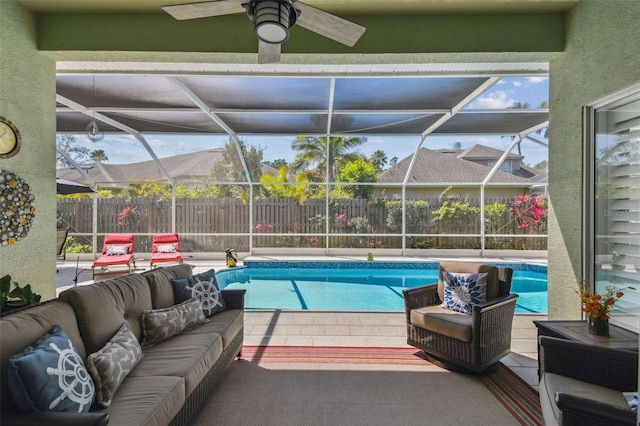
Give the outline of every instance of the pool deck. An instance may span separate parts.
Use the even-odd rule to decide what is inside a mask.
[[[244,344],[249,345],[329,346],[407,347],[406,338],[405,316],[403,312],[354,312],[253,310],[245,312],[245,333]],[[532,321],[546,319],[546,315],[516,314],[513,323],[511,353],[501,360],[528,383],[538,389],[536,329]],[[76,273],[76,260],[58,261],[57,286],[58,293],[74,285],[74,279],[78,273],[78,285],[91,284],[91,262],[80,261]],[[299,260],[316,261],[329,259],[335,261],[363,260],[362,257],[351,256],[311,257],[279,256],[253,256],[250,260]],[[546,265],[546,259],[498,258],[458,258],[454,260],[499,263],[522,263]],[[219,270],[227,267],[223,260],[204,261],[188,259],[187,263],[194,265],[194,273],[201,273],[212,268]],[[378,257],[378,261],[417,261],[438,262],[444,258]],[[148,263],[143,261],[137,263],[140,271],[148,269]]]

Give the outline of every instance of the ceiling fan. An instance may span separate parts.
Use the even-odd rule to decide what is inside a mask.
[[[289,30],[294,24],[351,47],[356,43],[367,28],[354,23],[296,0],[218,0],[185,4],[180,4],[161,7],[169,14],[179,20],[184,20],[240,13],[246,13],[249,19],[255,26],[255,33],[259,40],[258,57],[259,63],[267,63],[280,62],[281,44],[289,38]]]

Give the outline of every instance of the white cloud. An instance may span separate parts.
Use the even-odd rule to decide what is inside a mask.
[[[514,100],[508,97],[507,93],[504,91],[495,91],[497,92],[490,93],[485,96],[479,98],[470,104],[469,108],[480,109],[504,109],[509,107],[513,105]]]
[[[542,83],[548,80],[548,77],[544,76],[535,76],[531,77],[529,77],[528,76],[527,81],[532,84],[537,84]]]
[[[513,86],[518,87],[522,86],[522,82],[520,81],[514,81],[513,84]]]

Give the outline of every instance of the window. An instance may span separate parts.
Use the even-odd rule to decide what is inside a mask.
[[[596,292],[604,292],[607,285],[612,285],[626,294],[614,307],[613,320],[626,327],[637,329],[640,310],[640,84],[635,87],[601,101],[586,109],[586,119],[588,140],[586,158],[588,162],[585,186],[588,192],[585,198],[589,204],[587,211],[587,234],[589,243],[585,257],[587,264],[586,276],[594,283]]]

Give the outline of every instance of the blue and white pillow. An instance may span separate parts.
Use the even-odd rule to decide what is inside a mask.
[[[486,301],[487,273],[474,274],[468,273],[450,273],[443,270],[444,294],[444,300],[440,307],[467,314],[472,314],[474,305],[481,303]]]
[[[17,405],[21,411],[32,412],[45,412],[49,411],[87,413],[94,401],[95,391],[94,383],[76,349],[67,335],[57,324],[50,332],[42,337],[32,346],[28,347],[21,353],[10,357],[7,377],[10,389]]]
[[[176,244],[166,244],[164,245],[158,245],[157,248],[157,252],[160,253],[176,253]]]
[[[624,395],[629,405],[629,407],[633,412],[637,412],[638,406],[638,392],[623,392]]]
[[[106,254],[107,256],[122,255],[127,255],[128,253],[128,245],[111,245],[107,246]]]
[[[224,311],[228,308],[216,280],[215,271],[212,269],[206,272],[181,279],[171,279],[174,295],[175,303],[180,303],[193,298],[200,299],[204,313],[208,317],[216,313]]]

